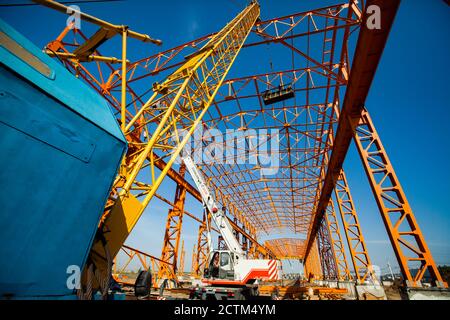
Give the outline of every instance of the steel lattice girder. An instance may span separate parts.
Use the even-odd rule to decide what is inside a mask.
[[[129,150],[122,166],[122,170],[113,187],[113,195],[116,194],[115,202],[108,215],[103,226],[104,236],[112,255],[115,256],[159,186],[189,137],[189,133],[183,139],[179,135],[179,130],[187,128],[191,134],[202,118],[214,98],[216,92],[220,86],[254,23],[259,15],[259,6],[255,3],[250,5],[239,14],[234,20],[212,38],[202,49],[192,56],[179,68],[161,84],[155,84],[153,88],[154,92],[151,98],[147,101],[124,127],[125,133],[129,141]],[[152,160],[153,154],[162,153],[164,158],[169,159],[166,168],[160,172],[155,172]],[[99,268],[102,264],[103,248],[104,244],[100,241],[96,241],[93,246],[93,260]],[[147,170],[150,166],[151,178],[140,182],[139,173],[143,170]],[[136,139],[145,139],[145,143],[135,143]],[[122,227],[123,221],[127,222],[126,228]]]
[[[186,189],[181,185],[177,185],[175,195],[174,204],[173,208],[169,209],[166,226],[162,252],[161,257],[162,260],[171,262],[171,265],[161,264],[158,274],[158,280],[165,279],[177,280],[175,275],[178,269],[178,264],[177,266],[179,244],[181,235],[185,201],[186,197]],[[180,167],[179,174],[184,177],[186,170],[185,164]]]
[[[227,80],[220,89],[213,106],[205,116],[205,125],[212,128],[226,125],[239,129],[242,125],[256,129],[257,117],[270,119],[274,124],[262,126],[258,128],[281,128],[285,138],[282,142],[282,163],[280,177],[267,181],[253,174],[254,168],[239,167],[229,173],[220,166],[204,166],[203,171],[211,177],[210,184],[218,190],[220,201],[227,202],[229,206],[240,205],[229,212],[238,215],[239,221],[245,220],[246,228],[268,233],[289,229],[300,234],[308,234],[306,256],[315,240],[317,229],[322,220],[349,144],[352,137],[352,130],[347,117],[358,115],[363,105],[399,2],[368,1],[366,5],[375,4],[381,8],[383,30],[368,31],[361,12],[352,0],[348,3],[258,22],[251,32],[261,38],[243,46],[252,47],[265,43],[278,43],[307,61],[308,67]],[[132,87],[140,80],[162,74],[180,66],[183,61],[179,58],[191,50],[208,42],[215,35],[209,35],[188,43],[128,65],[126,89],[132,101],[127,105],[126,118],[129,122],[144,103],[148,92],[139,92]],[[311,98],[314,92],[319,92],[325,99],[316,103],[310,99],[301,104],[269,108],[261,106],[261,88],[269,88],[286,81],[299,84],[302,78],[305,83],[295,88],[297,92]],[[115,89],[121,86],[120,70],[114,68],[107,62],[109,76],[96,76],[81,65],[76,71],[108,100],[120,112],[120,99],[116,98]],[[362,25],[354,58],[352,72],[349,77],[349,59],[347,49],[347,36],[343,37],[339,60],[336,44],[336,33],[343,30],[347,35],[350,28]],[[323,49],[315,56],[298,48],[288,41],[302,37],[309,38],[323,34]],[[333,109],[339,106],[339,89],[347,85],[347,77],[349,81],[334,143],[330,143],[329,136],[337,119]],[[308,121],[300,121],[301,115],[315,112],[316,119],[309,129],[304,128]],[[223,106],[231,100],[238,112],[227,111],[222,113]],[[299,147],[297,140],[309,140],[314,147]],[[249,94],[244,87],[253,84],[256,90]],[[63,51],[61,42],[57,41],[53,44],[57,50]],[[248,102],[252,97],[260,100],[250,104],[250,109]],[[233,187],[234,191],[224,192],[224,187]],[[322,83],[317,82],[316,77],[324,78]],[[74,67],[69,61],[65,60],[69,68]],[[165,158],[160,158],[155,154],[156,158],[163,163]],[[325,161],[327,153],[331,153],[329,160]],[[434,266],[427,259],[426,266]],[[176,174],[169,170],[172,179]],[[240,198],[242,190],[248,191]],[[418,283],[417,277],[411,284]],[[269,115],[263,114],[268,110]]]
[[[353,131],[348,121],[347,117],[351,115],[358,115],[363,107],[378,64],[382,54],[391,27],[400,2],[399,0],[391,1],[367,1],[366,6],[373,5],[377,5],[383,13],[381,16],[383,28],[376,30],[367,29],[367,15],[363,15],[363,19],[356,47],[350,75],[339,120],[339,124],[335,135],[333,151],[330,158],[318,203],[315,209],[314,221],[311,225],[308,238],[307,254],[314,240],[314,239],[335,185],[353,135]]]
[[[338,275],[337,264],[333,247],[330,236],[330,231],[328,222],[325,216],[320,227],[318,234],[318,247],[320,260],[323,274],[323,278],[329,280],[338,280]]]
[[[354,269],[356,278],[359,283],[363,283],[370,278],[376,281],[371,262],[362,232],[358,217],[344,171],[342,170],[335,187],[335,193],[343,226],[344,231],[347,241],[351,259]]]
[[[252,32],[259,38],[263,38],[263,42],[276,42],[280,39],[289,40],[293,38],[317,36],[323,36],[323,43],[328,43],[334,48],[335,37],[331,34],[345,27],[359,25],[359,10],[354,6],[350,8],[347,4],[340,4],[334,6],[323,8],[266,21],[259,22]],[[298,153],[305,157],[304,164],[296,163],[295,167],[281,168],[289,172],[289,182],[297,176],[294,172],[304,172],[303,185],[293,189],[294,184],[280,179],[276,182],[283,190],[278,193],[273,190],[272,194],[280,199],[286,196],[293,198],[297,195],[295,190],[304,190],[302,205],[291,200],[292,206],[291,213],[294,217],[278,221],[278,225],[295,226],[302,230],[307,230],[307,220],[295,224],[295,219],[294,211],[298,212],[302,211],[301,215],[308,216],[312,206],[314,188],[317,184],[317,173],[309,169],[308,164],[315,160],[314,147],[307,150],[298,149]],[[129,121],[134,113],[133,109],[138,110],[140,104],[144,104],[144,97],[137,94],[132,87],[135,82],[158,72],[163,72],[165,67],[169,70],[180,65],[176,60],[187,49],[206,43],[212,36],[208,36],[160,54],[128,65],[127,90],[128,94],[132,99],[128,106],[127,120]],[[321,90],[325,95],[329,95],[330,89],[326,79],[320,87],[318,78],[328,79],[336,83],[334,87],[344,84],[343,80],[337,78],[338,70],[346,63],[342,62],[331,64],[330,55],[325,59],[323,52],[313,58],[308,56],[305,60],[310,61],[312,65],[308,68],[294,70],[289,77],[288,72],[283,72],[283,77],[292,78],[297,82],[304,81],[309,88],[299,88],[297,92]],[[120,111],[120,101],[114,97],[114,88],[120,88],[120,70],[113,70],[110,76],[95,77],[82,66],[76,71],[106,97],[116,109]],[[314,140],[317,145],[323,144],[316,136],[320,136],[320,131],[330,123],[325,114],[331,110],[330,106],[325,107],[321,104],[313,105],[308,101],[309,105],[305,105],[302,113],[315,112],[325,119],[316,123],[316,130],[311,129],[312,134],[307,134],[303,140]],[[229,213],[237,215],[240,222],[244,221],[247,230],[255,230],[261,226],[253,221],[249,225],[245,222],[247,214],[243,215],[243,210],[232,209]],[[260,86],[275,86],[277,81],[277,74],[265,76],[273,79],[261,82]],[[286,129],[286,136],[298,134],[296,119],[291,119],[292,129]],[[228,202],[231,206],[237,202],[225,194],[218,201]],[[280,205],[273,205],[274,201],[270,201],[274,210],[284,210],[284,201],[279,201]],[[251,42],[243,47],[250,47],[260,44],[261,40]],[[285,159],[290,158],[290,151],[283,151]],[[172,178],[177,176],[173,170],[168,171]],[[155,155],[157,162],[164,163],[164,160]],[[275,110],[272,119],[278,114],[284,112]],[[288,50],[292,50],[291,46],[283,44]],[[296,55],[305,56],[297,50]],[[58,41],[53,49],[58,49]],[[260,230],[271,231],[266,227]],[[219,102],[215,101],[214,106],[218,106]],[[309,27],[308,33],[303,31]],[[294,161],[289,160],[293,166]],[[232,82],[227,82],[228,87]],[[206,119],[211,115],[207,114]]]
[[[305,276],[309,281],[323,279],[323,274],[318,250],[318,246],[317,241],[315,241],[311,248],[310,254],[304,258],[304,272]]]
[[[395,172],[367,110],[363,110],[358,122],[351,121],[352,127],[355,132],[354,138],[372,189],[395,253],[407,286],[414,287],[421,287],[421,282],[427,270],[437,287],[448,287],[447,283],[443,281],[426,242]],[[417,267],[417,262],[420,266],[414,274],[413,269]]]
[[[272,251],[277,259],[283,259],[302,260],[306,257],[304,256],[305,250],[305,241],[297,238],[278,238],[276,239],[268,240],[264,242],[264,245]]]
[[[326,219],[329,226],[330,234],[330,239],[335,257],[337,268],[337,275],[339,279],[351,280],[351,276],[345,251],[344,242],[343,242],[340,229],[335,210],[334,202],[330,198],[330,202],[327,208],[327,212]]]

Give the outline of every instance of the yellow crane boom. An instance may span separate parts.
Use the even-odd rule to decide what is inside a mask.
[[[128,123],[122,123],[130,147],[122,163],[120,173],[113,185],[110,200],[107,204],[99,230],[93,244],[88,262],[83,274],[82,282],[85,287],[89,287],[90,278],[97,282],[94,286],[104,287],[109,276],[112,260],[117,254],[171,167],[207,111],[252,28],[260,14],[259,4],[254,0],[204,46],[196,52],[186,57],[186,62],[163,82],[153,84],[153,95],[134,115]],[[156,155],[168,161],[163,170],[159,171],[154,164]]]

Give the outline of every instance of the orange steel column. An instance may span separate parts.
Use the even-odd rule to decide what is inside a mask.
[[[319,279],[321,279],[323,276],[319,259],[318,248],[317,243],[317,239],[315,240],[313,244],[310,251],[308,256],[305,259],[304,267],[305,269],[305,276],[308,280],[309,281]]]
[[[338,177],[335,188],[335,193],[337,200],[341,217],[343,224],[351,258],[354,267],[357,283],[363,283],[367,280],[372,280],[376,281],[371,262],[359,222],[357,214],[350,191],[343,168]]]
[[[373,123],[366,109],[363,109],[361,116],[358,120],[348,119],[355,130],[354,138],[379,209],[381,214],[390,240],[407,287],[421,287],[421,282],[427,269],[437,287],[448,287],[447,283],[443,281],[420,229],[391,163],[376,131]],[[419,266],[417,272],[412,271]]]
[[[329,204],[326,210],[326,218],[330,232],[330,241],[331,241],[335,257],[337,268],[338,280],[347,280],[351,279],[351,276],[345,251],[344,244],[342,238],[333,200],[331,198]]]
[[[158,278],[159,280],[163,279],[176,280],[178,251],[181,233],[184,210],[184,206],[186,197],[186,189],[182,185],[178,184],[176,190],[174,204],[173,208],[169,209],[166,225],[163,247],[161,256],[161,260],[169,262],[171,264],[161,264],[158,274]],[[184,177],[186,169],[185,165],[181,164],[179,174]]]
[[[177,271],[178,274],[182,275],[184,272],[184,268],[185,254],[184,243],[184,239],[182,242],[181,253],[179,267]]]
[[[328,222],[325,215],[322,223],[318,231],[318,245],[319,257],[322,269],[323,279],[330,280],[338,280],[337,264],[336,261],[332,243],[331,242],[330,232]]]
[[[191,272],[193,274],[195,274],[195,270],[198,268],[196,267],[197,261],[197,245],[194,244],[193,251],[192,250],[192,255]]]
[[[211,216],[206,210],[203,215],[203,220],[202,224],[200,224],[198,232],[197,248],[196,261],[194,272],[195,275],[203,275],[203,270],[206,264],[210,248],[208,248],[207,227],[207,223],[206,219],[208,219],[208,225],[212,224],[211,223]]]

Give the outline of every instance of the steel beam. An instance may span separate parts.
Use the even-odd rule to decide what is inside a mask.
[[[97,25],[108,30],[111,30],[120,33],[127,27],[120,25],[115,25],[108,22],[87,14],[83,12],[79,12],[80,19]],[[74,12],[66,6],[56,1],[46,0],[34,0],[32,1],[42,5],[60,12],[64,14],[69,14],[69,12]],[[162,40],[154,39],[146,34],[139,33],[128,29],[129,36],[138,40],[145,42],[149,42],[153,43],[157,45],[162,45]]]
[[[336,214],[334,203],[332,199],[330,199],[330,202],[327,208],[327,213],[325,217],[329,227],[330,233],[330,239],[335,257],[337,268],[337,275],[339,280],[347,280],[351,279],[350,271],[348,265],[347,256],[345,252],[345,249],[340,230],[339,224],[337,219]]]
[[[441,276],[411,208],[398,178],[390,161],[367,110],[363,109],[358,123],[351,121],[355,132],[354,139],[368,178],[396,257],[404,280],[408,287],[421,287],[425,272],[428,270],[435,286],[448,288],[448,284],[444,282]]]
[[[207,229],[207,225],[211,225],[211,215],[204,211],[203,218],[203,223],[199,227],[198,231],[197,246],[197,250],[195,267],[194,272],[195,275],[203,275],[203,270],[206,265],[209,252],[212,249],[208,247],[208,240],[207,235],[208,231]]]
[[[330,238],[330,234],[329,225],[327,220],[325,216],[319,229],[318,234],[318,244],[319,256],[324,280],[338,280],[338,276],[337,265],[333,248]]]
[[[178,269],[177,263],[178,259],[179,244],[181,235],[182,226],[186,196],[186,189],[181,185],[177,185],[175,195],[174,205],[168,212],[161,259],[165,261],[169,261],[171,265],[161,264],[158,274],[158,280],[160,281],[166,279],[173,281],[178,282],[176,276]],[[182,163],[179,174],[184,177],[187,168]]]
[[[361,111],[363,107],[383,51],[400,2],[400,0],[382,1],[384,0],[370,0],[366,2],[366,8],[372,5],[377,5],[381,11],[381,29],[368,29],[367,24],[368,15],[364,9],[363,16],[363,20],[357,42],[353,61],[348,83],[346,90],[342,109],[330,159],[321,192],[319,201],[315,211],[313,220],[308,234],[307,255],[316,238],[317,232],[339,175],[352,138],[355,131],[348,120],[349,116],[360,117]]]
[[[367,280],[371,280],[377,282],[370,259],[362,232],[357,213],[353,201],[344,171],[342,169],[335,187],[335,193],[337,200],[344,231],[348,245],[351,259],[354,269],[357,282],[362,284]]]

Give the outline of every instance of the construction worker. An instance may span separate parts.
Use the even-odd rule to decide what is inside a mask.
[[[219,252],[215,252],[212,259],[211,275],[213,278],[217,278],[219,275]]]

